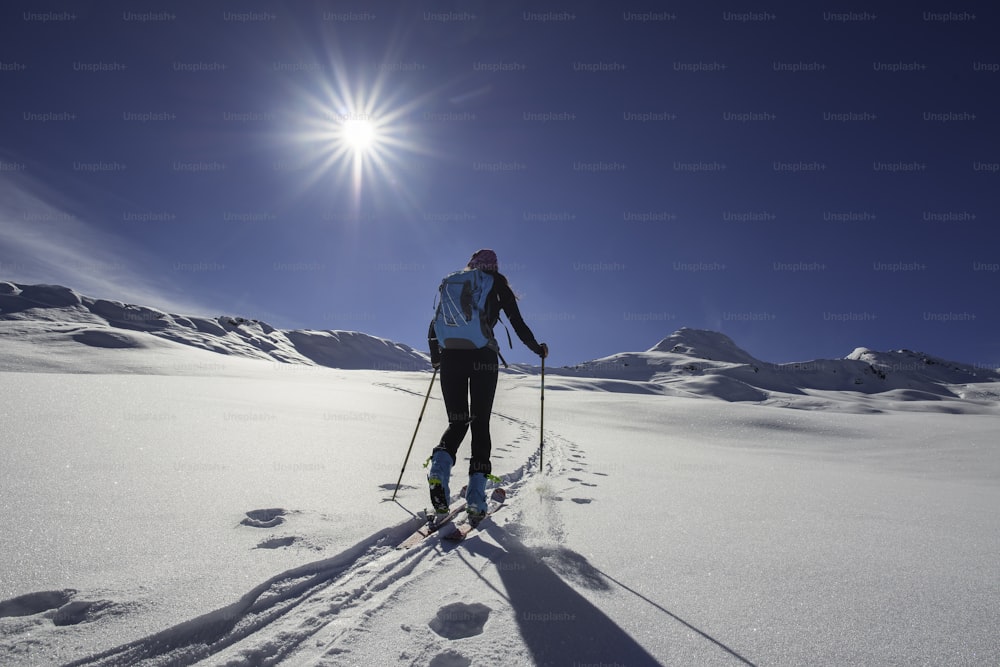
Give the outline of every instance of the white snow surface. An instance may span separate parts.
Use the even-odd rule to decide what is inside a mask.
[[[0,665],[894,665],[1000,665],[1000,411],[997,373],[909,351],[882,353],[860,348],[841,360],[780,364],[761,363],[720,333],[682,329],[647,351],[623,353],[568,369],[546,369],[542,434],[539,368],[520,367],[501,375],[492,423],[494,471],[510,494],[504,507],[461,544],[432,537],[405,551],[395,548],[416,528],[427,501],[423,463],[446,424],[438,387],[433,388],[395,501],[390,501],[431,380],[424,355],[388,341],[352,332],[289,332],[248,321],[186,317],[81,296],[66,288],[0,283],[0,506]],[[467,441],[452,486],[464,484]]]

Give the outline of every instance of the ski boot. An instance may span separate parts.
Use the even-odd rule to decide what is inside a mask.
[[[427,476],[431,503],[436,514],[440,516],[447,515],[449,511],[450,493],[449,487],[450,475],[453,462],[449,452],[442,450],[438,450],[432,453],[430,469]]]
[[[487,480],[487,476],[483,473],[475,473],[470,476],[466,494],[467,512],[470,525],[476,527],[486,515],[488,510],[486,499],[485,488]]]

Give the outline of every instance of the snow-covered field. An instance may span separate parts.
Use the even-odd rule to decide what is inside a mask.
[[[433,538],[399,551],[426,503],[423,462],[446,424],[439,392],[434,388],[395,503],[390,500],[431,376],[420,353],[360,334],[277,331],[263,323],[189,318],[80,297],[68,290],[0,284],[0,506],[0,665],[579,665],[1000,665],[1000,385],[996,373],[910,352],[881,353],[860,349],[840,360],[774,366],[758,362],[717,333],[682,330],[645,353],[625,353],[572,368],[546,371],[544,465],[539,465],[540,376],[524,367],[502,375],[493,420],[494,466],[509,492],[507,504],[483,529],[456,546]],[[354,370],[329,368],[347,357]]]

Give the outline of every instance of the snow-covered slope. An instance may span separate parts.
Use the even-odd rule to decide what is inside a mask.
[[[0,333],[10,353],[0,358],[0,369],[93,372],[93,349],[120,351],[116,354],[99,354],[101,371],[138,371],[180,374],[214,365],[210,357],[189,354],[192,348],[237,358],[346,369],[417,370],[430,369],[426,356],[405,345],[357,332],[280,330],[260,321],[230,316],[207,318],[166,313],[155,308],[84,296],[67,287],[51,285],[23,285],[0,281]],[[127,353],[137,350],[148,352],[141,355]]]
[[[484,529],[456,547],[432,539],[409,550],[396,550],[428,502],[422,461],[445,427],[445,412],[435,388],[395,503],[390,501],[431,373],[332,369],[247,362],[223,375],[0,373],[0,447],[0,664],[22,667],[203,665],[207,666],[502,665],[996,665],[999,659],[996,555],[1000,546],[997,415],[885,414],[876,416],[798,411],[690,398],[588,391],[546,393],[544,467],[539,458],[539,377],[527,375],[502,376],[492,423],[494,471],[509,491],[507,506]],[[466,442],[452,480],[466,482]]]
[[[532,367],[503,375],[491,419],[493,472],[509,492],[505,508],[459,546],[432,538],[410,549],[396,549],[416,526],[427,501],[424,460],[448,421],[437,386],[425,402],[431,372],[331,369],[324,365],[427,363],[417,352],[362,334],[276,330],[261,323],[188,317],[81,296],[66,288],[0,283],[0,573],[0,666],[275,665],[765,665],[1000,664],[998,585],[1000,470],[996,374],[914,353],[858,350],[843,360],[781,365],[761,363],[719,333],[684,329],[645,352],[624,353],[548,375],[543,434],[539,378]],[[467,442],[453,476],[453,489],[466,482]],[[420,414],[423,418],[406,468],[402,463]],[[782,406],[826,408],[812,411],[775,409]]]

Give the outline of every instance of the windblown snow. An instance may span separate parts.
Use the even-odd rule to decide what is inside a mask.
[[[418,422],[432,375],[425,353],[358,332],[282,330],[237,316],[193,317],[78,294],[69,287],[0,283],[0,447],[0,665],[741,665],[1000,664],[1000,518],[1000,374],[913,351],[878,352],[859,347],[842,359],[776,364],[759,361],[722,333],[682,328],[652,347],[545,372],[544,434],[541,430],[541,377],[533,367],[502,373],[492,422],[494,471],[509,494],[503,509],[458,545],[430,537],[410,549],[397,549],[419,525],[427,500],[423,464],[447,422],[436,386]],[[454,473],[463,484],[466,443]]]

